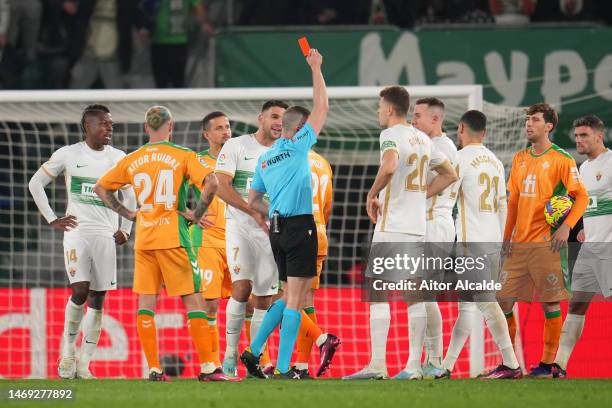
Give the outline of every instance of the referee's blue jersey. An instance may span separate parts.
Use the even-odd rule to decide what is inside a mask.
[[[274,143],[271,148],[260,156],[250,188],[262,193],[267,193],[270,201],[269,212],[270,219],[274,211],[278,211],[282,217],[288,217],[307,214],[312,214],[312,192],[310,164],[308,158],[308,152],[317,140],[315,132],[310,124],[306,123],[291,139],[281,138]]]

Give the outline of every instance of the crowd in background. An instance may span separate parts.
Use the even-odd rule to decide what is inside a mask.
[[[554,22],[590,22],[604,24],[612,24],[612,1],[581,0],[198,0],[0,0],[0,89],[44,88],[73,88],[78,89],[99,88],[213,86],[211,76],[196,62],[205,60],[214,31],[228,26],[353,25],[384,24],[407,28],[439,24],[496,24],[509,25]],[[199,76],[200,82],[191,81]]]

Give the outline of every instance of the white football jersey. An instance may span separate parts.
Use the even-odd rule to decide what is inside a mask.
[[[259,156],[270,148],[259,143],[256,139],[254,134],[248,134],[232,138],[225,143],[220,152],[217,160],[215,172],[228,175],[233,177],[232,184],[234,188],[243,198],[247,203],[249,191]],[[255,228],[260,228],[252,217],[240,210],[235,208],[228,204],[225,213],[226,219],[231,219],[237,222],[244,223]]]
[[[426,210],[427,172],[443,164],[448,159],[436,149],[428,136],[416,128],[399,124],[381,131],[380,138],[381,161],[385,151],[394,150],[399,154],[399,165],[385,189],[380,192],[379,197],[383,213],[378,218],[375,230],[382,232],[391,232],[424,236],[426,232]]]
[[[439,194],[428,199],[427,200],[427,220],[430,221],[434,219],[434,217],[443,217],[452,222],[452,212],[455,201],[455,197],[451,197],[452,193],[452,188],[449,186]],[[457,149],[453,141],[444,133],[440,136],[431,138],[432,141],[436,149],[444,154],[450,162],[453,168],[456,166],[458,158],[457,153]],[[435,170],[429,170],[427,178],[428,185],[437,174]]]
[[[584,214],[583,222],[586,242],[597,243],[612,242],[612,151],[608,150],[600,154],[596,159],[583,162],[580,167],[580,173],[585,186],[589,195],[589,204]]]
[[[457,205],[458,211],[456,223],[457,242],[484,242],[497,243],[502,241],[507,210],[505,176],[503,164],[491,151],[481,144],[471,144],[458,151],[458,161],[457,165],[459,180],[453,184],[452,189],[457,196]]]
[[[41,167],[49,176],[55,178],[64,172],[66,186],[67,200],[66,215],[76,216],[78,227],[64,233],[67,235],[84,234],[102,234],[112,236],[119,228],[119,215],[105,206],[101,199],[97,196],[93,189],[98,179],[111,167],[125,156],[124,152],[108,145],[101,151],[92,150],[84,141],[63,147],[54,152],[48,161],[44,163]]]

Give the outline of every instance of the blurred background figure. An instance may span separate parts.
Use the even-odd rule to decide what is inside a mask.
[[[75,18],[69,46],[69,55],[71,67],[70,88],[91,88],[99,79],[104,88],[124,88],[126,84],[126,74],[130,71],[133,45],[133,28],[142,29],[145,22],[137,0],[80,0],[64,2],[64,9],[68,14],[73,13]]]
[[[530,21],[530,16],[533,14],[536,3],[540,0],[489,0],[489,4],[491,12],[497,24],[505,24],[509,25],[514,24],[528,24]]]
[[[194,16],[202,32],[211,33],[215,30],[208,20],[206,10],[201,0],[144,0],[141,5],[153,27],[151,43],[151,62],[154,79],[157,88],[181,88],[185,86],[185,68],[187,64],[188,48],[188,34],[191,18]]]
[[[5,42],[2,57],[2,65],[1,70],[5,88],[11,89],[20,87],[24,71],[36,59],[38,44],[38,37],[42,11],[42,5],[40,0],[9,0],[10,13],[8,29],[4,42]],[[2,8],[6,8],[5,4]]]

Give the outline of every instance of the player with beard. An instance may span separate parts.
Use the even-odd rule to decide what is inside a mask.
[[[237,376],[238,342],[246,314],[247,301],[252,293],[254,309],[251,321],[250,336],[254,338],[271,303],[271,297],[278,292],[278,273],[268,237],[268,227],[264,216],[248,206],[248,194],[259,156],[267,151],[281,135],[283,114],[289,105],[281,101],[271,100],[264,103],[258,118],[259,127],[256,132],[230,139],[225,144],[218,155],[215,172],[219,183],[217,195],[226,203],[226,247],[227,261],[232,282],[232,292],[226,308],[226,350],[222,365],[224,373],[229,376]]]

